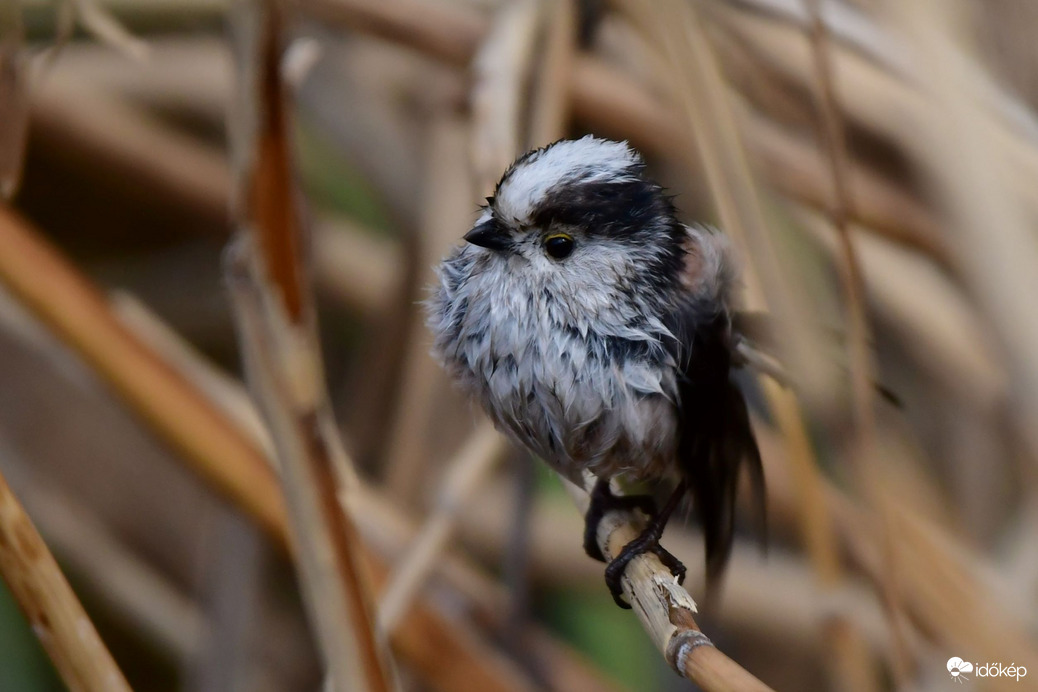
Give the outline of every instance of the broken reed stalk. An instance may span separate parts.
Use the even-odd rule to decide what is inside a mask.
[[[62,573],[53,556],[0,473],[0,572],[29,624],[66,684],[74,692],[129,692],[130,688]]]
[[[228,251],[226,269],[239,330],[239,342],[251,391],[273,437],[290,518],[304,600],[333,688],[340,691],[387,692],[392,686],[387,654],[375,634],[370,581],[363,549],[353,522],[339,497],[350,482],[351,470],[335,439],[324,387],[308,261],[304,255],[305,239],[293,180],[288,109],[281,72],[283,41],[280,11],[274,3],[259,0],[249,7],[241,3],[234,17],[239,41],[238,79],[245,110],[229,124],[237,136],[240,194],[237,208],[241,229]]]
[[[716,648],[695,622],[696,603],[654,553],[642,553],[631,560],[621,580],[623,594],[657,648],[676,672],[694,682],[706,692],[764,692],[771,689]],[[606,513],[599,524],[597,539],[603,554],[610,559],[619,554],[623,547],[638,537],[644,527],[643,519],[628,509],[615,509]],[[586,514],[590,502],[589,491],[596,480],[589,476],[583,489],[563,479],[564,485],[582,514]]]

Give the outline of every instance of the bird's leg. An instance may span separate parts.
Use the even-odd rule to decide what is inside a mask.
[[[603,517],[609,512],[615,510],[629,510],[638,509],[650,518],[656,515],[655,505],[652,498],[646,495],[617,496],[611,491],[609,478],[599,478],[592,490],[590,497],[590,504],[585,516],[584,550],[591,558],[603,562],[608,562],[601,550],[598,543],[597,537],[599,525]]]
[[[652,517],[648,525],[638,537],[626,545],[614,559],[609,562],[605,570],[605,579],[616,604],[622,608],[628,609],[632,606],[623,600],[621,580],[629,563],[634,557],[647,552],[653,552],[677,579],[679,584],[683,583],[686,571],[685,566],[675,557],[663,548],[659,543],[668,520],[686,492],[686,484],[682,481],[671,495],[662,511]]]

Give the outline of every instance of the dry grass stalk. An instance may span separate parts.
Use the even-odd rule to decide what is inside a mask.
[[[398,245],[376,238],[376,234],[354,222],[341,219],[319,219],[314,226],[314,277],[319,288],[326,291],[343,304],[367,317],[375,318],[389,310],[390,298],[397,294],[403,281],[403,259]]]
[[[623,594],[657,648],[676,672],[696,683],[706,692],[763,692],[771,689],[718,650],[695,622],[696,603],[654,553],[643,553],[630,561],[621,581]],[[608,559],[618,555],[623,547],[638,537],[644,527],[636,514],[626,510],[614,510],[607,513],[600,522],[597,539],[602,552]],[[565,485],[581,513],[586,514],[590,501],[589,492],[595,481],[589,476],[586,487],[582,489],[564,480]]]
[[[106,103],[58,78],[42,84],[32,109],[36,127],[50,136],[59,136],[74,151],[84,150],[91,159],[116,157],[127,170],[126,179],[150,181],[157,187],[179,189],[188,195],[183,202],[206,212],[208,218],[223,221],[229,177],[226,171],[214,172],[223,163],[219,155],[166,128],[156,129],[157,124],[130,112],[116,101]],[[675,143],[684,136],[670,109],[630,78],[594,59],[579,54],[573,56],[571,108],[578,117],[606,133],[626,138],[658,154],[671,155]],[[747,112],[742,114],[756,163],[779,191],[821,209],[832,204],[832,187],[821,152],[759,116]],[[856,164],[849,172],[856,199],[855,220],[868,228],[920,249],[944,263],[947,254],[937,242],[937,223],[920,201]],[[446,57],[434,47],[446,44],[452,31],[458,30],[460,37],[451,50],[471,40],[477,42],[486,23],[456,8],[441,14],[427,9],[436,5],[424,3],[394,11],[400,0],[366,8],[378,21],[347,26],[367,29],[429,51],[434,57]],[[306,9],[331,4],[346,6],[355,0],[300,0]],[[352,12],[331,19],[354,21]],[[125,127],[126,137],[113,137]],[[121,123],[119,127],[108,127],[112,121]]]
[[[380,601],[377,619],[380,631],[388,633],[394,631],[404,613],[441,556],[446,552],[460,511],[471,495],[482,484],[507,448],[504,440],[489,423],[484,422],[463,446],[453,461],[447,465],[436,503],[403,558],[396,564]]]
[[[281,17],[276,5],[264,4],[236,15],[244,43],[239,70],[247,108],[254,109],[230,124],[238,129],[236,145],[251,148],[239,150],[241,195],[238,208],[242,227],[228,254],[227,270],[239,331],[239,340],[252,393],[273,437],[289,512],[304,596],[326,666],[336,690],[386,691],[392,686],[386,653],[374,634],[370,579],[364,563],[364,552],[351,517],[338,500],[339,489],[350,481],[343,454],[337,449],[323,385],[323,367],[318,347],[302,228],[293,181],[289,121],[281,70],[283,57]]]
[[[276,311],[270,300],[241,255],[242,245],[234,248],[238,264],[229,268],[235,308],[250,387],[273,438],[292,521],[294,542],[311,621],[316,629],[326,665],[338,690],[388,690],[390,685],[367,605],[369,576],[365,572],[360,542],[352,523],[336,498],[340,481],[333,466],[332,454],[324,441],[318,412],[314,406],[313,368],[292,324]]]
[[[856,7],[850,4],[830,4],[825,9],[823,16],[829,32],[842,50],[860,54],[886,71],[908,83],[927,83],[929,75],[924,67],[916,61],[900,42],[896,31],[892,31],[868,13],[869,7]],[[1033,112],[1018,96],[987,74],[975,66],[967,68],[971,79],[976,80],[979,101],[1005,121],[1006,125],[1033,139],[1038,135],[1038,120]],[[739,0],[728,4],[788,22],[802,30],[808,25],[810,18],[802,5],[781,0]]]
[[[29,97],[28,58],[24,42],[24,30],[21,18],[21,8],[15,3],[6,3],[0,10],[0,123],[4,124],[0,137],[0,198],[10,199],[17,190],[21,177],[29,119]]]
[[[134,36],[114,18],[108,10],[100,4],[100,0],[70,0],[71,4],[75,9],[75,14],[78,21],[84,28],[102,42],[114,48],[133,60],[143,61],[149,57],[150,52],[147,44]]]
[[[34,94],[32,109],[34,126],[46,139],[53,141],[77,160],[88,161],[91,166],[101,165],[117,179],[126,180],[201,216],[213,227],[226,227],[226,209],[230,198],[231,177],[226,157],[214,148],[176,131],[111,93],[111,86],[98,88],[96,76],[88,75],[83,78],[92,85],[88,90],[59,72],[46,81]],[[314,225],[315,276],[320,288],[347,307],[368,315],[380,313],[398,281],[402,261],[398,248],[372,239],[374,234],[353,222],[320,220]]]
[[[435,281],[434,268],[452,244],[458,241],[460,233],[472,222],[472,198],[473,184],[466,158],[466,149],[470,139],[469,128],[460,116],[444,109],[434,115],[427,131],[427,146],[420,233],[417,239],[417,266],[413,283],[415,294],[411,299],[411,305],[426,298],[426,287]],[[409,339],[404,347],[401,387],[388,434],[385,467],[386,484],[393,495],[406,502],[421,501],[421,491],[430,478],[427,452],[431,423],[446,377],[430,354],[430,344],[425,335],[422,310],[409,310],[407,314]]]
[[[293,4],[307,13],[332,25],[347,26],[359,32],[379,36],[391,41],[398,42],[457,66],[466,66],[483,40],[490,24],[486,19],[471,11],[445,2],[424,2],[417,0],[291,0]]]
[[[0,572],[30,625],[68,687],[75,692],[129,692],[129,686],[64,577],[52,555],[1,474],[0,476]]]
[[[969,303],[961,288],[923,256],[865,232],[859,227],[852,226],[863,267],[868,302],[880,319],[895,326],[904,336],[905,346],[913,352],[919,365],[940,378],[950,390],[968,398],[981,409],[990,410],[1005,403],[1008,384],[996,361],[996,350],[987,334],[980,317]],[[802,209],[795,212],[801,227],[831,256],[833,263],[838,261],[839,244],[831,224],[813,211]]]
[[[798,554],[775,548],[763,557],[758,547],[749,541],[737,541],[716,612],[710,613],[732,637],[746,631],[775,642],[797,642],[798,647],[823,656],[827,653],[825,634],[818,626],[837,608],[862,631],[870,645],[886,659],[890,659],[889,638],[884,617],[875,607],[875,597],[868,585],[847,581],[836,598],[820,599],[811,566]],[[587,558],[578,548],[583,519],[562,503],[542,501],[535,503],[530,530],[531,574],[536,583],[549,587],[602,589],[602,565]],[[466,506],[458,531],[461,541],[485,561],[499,561],[510,528],[507,511],[512,500],[506,479],[497,479],[484,486],[481,493]],[[703,555],[702,537],[677,525],[668,527],[664,543],[671,552],[680,557]],[[690,571],[684,585],[691,594],[705,587],[700,571]],[[451,579],[444,570],[444,579]]]
[[[941,110],[939,91],[932,70],[921,70],[921,76],[911,81],[902,79],[869,60],[848,50],[839,50],[832,55],[833,68],[842,76],[839,87],[840,103],[848,120],[893,141],[916,162],[926,167],[932,149],[921,142],[918,135],[932,124],[935,113]],[[981,78],[982,72],[976,62],[963,57],[962,51],[954,49],[955,74],[971,83],[977,120],[984,128],[989,146],[1003,161],[1009,173],[1005,185],[1015,193],[1014,203],[1034,210],[1038,204],[1026,182],[1038,176],[1038,136],[1032,127],[1022,128],[1009,124],[1003,115],[984,107],[987,81]],[[800,28],[772,19],[734,10],[727,4],[718,4],[715,11],[726,27],[740,36],[745,45],[752,46],[760,61],[807,90],[814,80],[811,54],[803,41]],[[896,45],[901,52],[913,57],[913,42],[901,40]],[[916,65],[929,63],[921,53],[911,59]]]
[[[497,12],[489,31],[473,59],[474,82],[471,94],[472,140],[472,163],[475,175],[475,195],[477,199],[490,195],[501,174],[519,155],[525,143],[521,125],[525,118],[527,89],[533,69],[538,33],[547,5],[539,0],[518,0],[502,6]]]
[[[542,26],[542,47],[532,89],[526,149],[541,147],[564,137],[570,108],[569,95],[572,90],[570,82],[573,60],[576,52],[577,10],[575,0],[541,0],[541,4],[547,7],[541,14]]]
[[[127,328],[181,376],[199,390],[224,414],[232,419],[236,427],[248,435],[273,462],[273,444],[267,429],[239,380],[205,362],[196,350],[147,306],[132,294],[117,290],[112,293],[109,300],[110,308]]]
[[[23,488],[27,511],[37,518],[37,525],[56,555],[77,579],[77,584],[90,601],[104,604],[105,610],[153,644],[170,653],[179,661],[190,661],[205,644],[208,626],[204,613],[165,576],[134,553],[111,534],[92,511],[67,494],[47,487],[25,475],[16,479]]]
[[[220,227],[227,227],[227,209],[231,186],[231,178],[225,158],[220,152],[168,127],[117,97],[86,88],[56,73],[34,92],[31,107],[34,130],[82,165],[93,167],[101,163],[114,179],[131,181],[139,189],[150,190],[165,200],[174,199],[178,205],[191,210]]]
[[[468,523],[477,516],[482,541],[492,541],[498,549],[508,530],[502,512],[504,489],[499,487],[483,488],[475,503],[467,503],[463,511],[458,501],[473,481],[471,474],[478,471],[484,459],[494,457],[486,451],[502,443],[502,438],[488,426],[482,429],[470,440],[469,448],[457,458],[467,457],[473,462],[452,465],[456,481],[447,480],[443,490],[455,489],[461,492],[444,492],[444,505],[453,513],[460,510]],[[352,493],[351,503],[356,509],[358,526],[367,543],[392,560],[414,560],[413,554],[424,550],[410,547],[426,541],[437,513],[418,530],[393,504],[369,487],[359,486]],[[131,313],[133,325],[143,325],[161,352],[175,354],[175,366],[207,393],[224,390],[215,396],[220,407],[238,420],[251,421],[255,415],[247,395],[240,385],[229,381],[196,354],[190,352],[176,334],[167,328],[156,329],[155,317],[144,318],[136,307]],[[479,619],[496,628],[500,628],[506,611],[505,596],[499,586],[450,553],[433,551],[440,559],[434,566],[444,578],[472,600],[479,611]],[[566,510],[564,516],[548,518],[534,534],[559,538],[559,526],[568,526],[566,544],[562,549],[549,549],[548,558],[538,561],[551,565],[551,571],[584,574],[581,584],[591,579],[600,584],[602,568],[572,549],[579,531],[579,520]],[[527,634],[532,637],[537,651],[551,659],[550,672],[558,676],[551,689],[608,689],[608,684],[572,654],[542,633],[533,630]],[[762,593],[758,585],[737,590],[749,595]],[[410,619],[394,632],[396,637],[413,625]],[[682,553],[701,553],[701,546],[691,544]],[[543,546],[548,542],[538,538],[534,546]],[[789,622],[784,616],[775,616],[776,621]],[[575,562],[582,564],[580,568],[565,566]],[[472,504],[483,508],[473,513]],[[464,532],[471,535],[472,527],[468,526]],[[437,689],[453,689],[445,685]]]
[[[874,367],[869,347],[871,332],[866,312],[864,279],[856,245],[849,227],[849,218],[854,204],[847,178],[847,162],[846,137],[837,98],[832,67],[830,39],[821,14],[821,0],[811,0],[808,4],[810,38],[819,90],[818,99],[825,148],[829,156],[836,201],[830,210],[830,219],[838,237],[840,249],[838,265],[843,290],[847,330],[846,343],[850,374],[854,425],[848,447],[852,468],[867,499],[876,507],[883,492],[870,468],[876,452],[876,424],[874,412]],[[893,649],[896,654],[894,671],[901,685],[907,681],[911,666],[901,626],[901,608],[895,584],[897,565],[889,545],[889,538],[885,538],[885,562],[881,592],[895,645]],[[885,532],[891,529],[890,516],[881,512],[880,519]]]

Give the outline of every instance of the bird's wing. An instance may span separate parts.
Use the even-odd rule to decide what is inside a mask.
[[[749,476],[763,536],[765,509],[764,476],[760,453],[753,432],[743,394],[729,377],[733,361],[731,320],[725,309],[716,303],[709,304],[712,312],[706,312],[702,302],[694,301],[677,309],[671,317],[671,330],[677,338],[679,439],[678,464],[689,486],[697,514],[703,527],[706,553],[708,584],[716,583],[724,569],[732,548],[737,488],[741,471],[745,468]]]

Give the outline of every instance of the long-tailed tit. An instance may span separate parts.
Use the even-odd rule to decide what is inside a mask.
[[[439,267],[439,284],[428,306],[436,354],[463,389],[478,399],[497,427],[580,486],[586,471],[597,477],[583,545],[590,556],[605,561],[596,541],[598,519],[616,504],[642,508],[652,516],[644,532],[606,567],[606,582],[622,606],[620,579],[632,556],[654,551],[680,580],[686,568],[658,544],[665,524],[677,505],[689,495],[704,529],[708,578],[719,576],[732,545],[735,499],[740,469],[745,465],[762,503],[763,477],[760,457],[741,392],[729,379],[740,337],[733,328],[737,274],[725,236],[709,228],[681,224],[661,187],[643,176],[644,162],[629,145],[590,137],[556,143],[522,156],[506,171],[471,231]],[[612,479],[670,487],[669,498],[657,513],[649,496],[615,496],[608,485]]]

